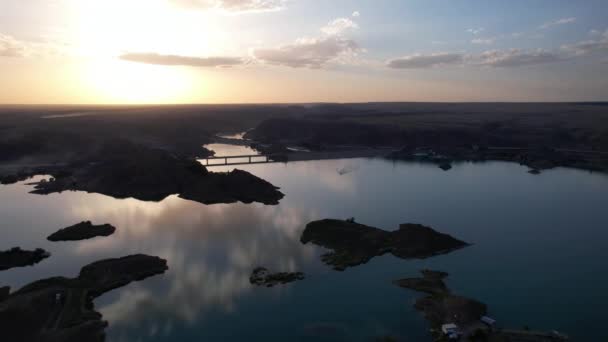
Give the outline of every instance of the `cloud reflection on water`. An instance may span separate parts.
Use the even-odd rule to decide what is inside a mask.
[[[296,271],[300,266],[313,260],[315,256],[315,248],[302,245],[299,241],[301,231],[307,222],[317,215],[294,207],[234,204],[207,206],[173,197],[159,203],[147,203],[134,200],[126,201],[119,206],[112,205],[112,199],[81,202],[71,209],[76,216],[88,217],[97,222],[111,221],[119,227],[115,236],[109,239],[96,239],[80,243],[75,251],[79,254],[88,254],[96,251],[117,254],[137,246],[140,251],[168,259],[169,271],[165,276],[161,287],[149,287],[143,284],[123,289],[115,300],[100,305],[100,310],[116,331],[122,326],[138,325],[154,317],[156,322],[175,319],[192,323],[208,310],[219,310],[229,312],[236,308],[236,299],[250,292],[249,276],[253,268],[260,265],[283,271]]]

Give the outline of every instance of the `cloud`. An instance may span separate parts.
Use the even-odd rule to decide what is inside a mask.
[[[513,49],[500,51],[499,50],[487,51],[483,53],[478,57],[479,61],[479,65],[485,66],[506,68],[511,67],[516,67],[552,63],[561,61],[564,59],[557,54],[549,51],[540,49],[532,51],[526,51],[519,49]]]
[[[314,38],[299,38],[295,43],[284,45],[274,48],[259,48],[252,50],[252,54],[255,59],[269,64],[282,65],[297,68],[320,68],[329,63],[355,56],[362,51],[357,42],[343,36],[346,32],[358,28],[357,23],[348,18],[336,18],[320,29],[325,36]]]
[[[576,55],[584,55],[592,53],[597,51],[601,51],[608,50],[608,40],[601,39],[603,40],[594,40],[584,41],[574,44],[570,45],[566,45],[562,47],[565,50],[572,52]]]
[[[356,29],[358,28],[358,24],[352,20],[348,18],[338,18],[328,23],[328,24],[320,29],[322,32],[328,35],[338,35],[343,33],[348,30]]]
[[[471,29],[467,29],[467,33],[468,32],[474,35],[477,35],[481,33],[486,30],[483,28],[469,28]]]
[[[601,36],[602,34],[602,32],[598,30],[594,29],[593,29],[589,31],[589,35],[592,36]],[[607,32],[608,34],[608,31]]]
[[[0,34],[0,57],[25,57],[27,54],[27,48],[25,44],[17,40],[10,36],[6,35]]]
[[[0,34],[0,57],[16,57],[20,58],[43,57],[49,57],[67,55],[71,54],[71,48],[66,44],[50,41],[37,41],[37,42],[21,40],[15,38],[9,35]]]
[[[464,59],[464,55],[457,53],[435,53],[426,55],[418,54],[406,56],[388,61],[386,65],[390,68],[399,69],[413,69],[428,68],[440,66],[463,64]]]
[[[172,2],[184,7],[207,10],[219,10],[231,13],[262,12],[282,10],[286,4],[287,0],[171,0]]]
[[[360,13],[359,11],[355,11],[352,13],[352,17],[356,17],[354,18],[360,17]]]
[[[421,69],[455,65],[463,65],[502,68],[518,67],[559,62],[567,59],[567,57],[554,52],[547,51],[542,49],[529,51],[517,49],[509,50],[497,50],[487,51],[477,55],[467,55],[459,53],[437,53],[424,55],[420,54],[412,55],[387,61],[387,67],[395,69]]]
[[[608,51],[608,30],[602,33],[596,30],[592,31],[592,35],[599,36],[598,39],[584,41],[569,45],[562,46],[563,50],[573,53],[578,56],[585,55],[596,52],[601,51]]]
[[[550,22],[548,22],[540,26],[541,29],[548,29],[552,27],[558,26],[575,23],[577,19],[575,17],[572,17],[568,18],[563,18]]]
[[[154,53],[128,53],[120,56],[120,59],[133,62],[158,65],[175,66],[209,67],[227,67],[237,65],[244,64],[244,60],[242,58],[232,57],[190,57],[175,55],[165,55]]]
[[[255,49],[251,52],[255,58],[266,63],[287,66],[297,68],[303,67],[310,68],[321,68],[326,64],[339,58],[346,55],[354,55],[361,50],[357,43],[352,40],[337,36],[328,36],[323,38],[301,39],[297,40],[294,44],[285,45],[275,48],[265,48]]]
[[[486,45],[490,45],[495,43],[495,38],[477,38],[479,39],[474,39],[470,42],[473,44]]]

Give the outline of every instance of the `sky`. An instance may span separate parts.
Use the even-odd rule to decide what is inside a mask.
[[[215,0],[0,0],[0,104],[100,104],[273,103],[401,101],[608,101],[608,0]]]

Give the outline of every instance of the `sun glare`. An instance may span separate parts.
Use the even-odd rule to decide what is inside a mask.
[[[219,30],[214,28],[214,20],[205,13],[193,13],[173,7],[166,0],[144,0],[122,1],[113,0],[93,1],[72,0],[70,4],[72,21],[72,28],[69,39],[79,54],[88,60],[82,73],[83,81],[88,83],[88,88],[93,90],[100,101],[125,102],[131,103],[146,102],[159,103],[164,102],[173,103],[195,91],[191,88],[194,84],[193,77],[202,71],[179,67],[167,67],[141,64],[119,60],[121,54],[136,52],[150,52],[164,54],[203,56],[214,53],[222,48]]]
[[[150,52],[180,54],[207,54],[214,48],[210,45],[210,37],[215,34],[212,21],[205,13],[191,13],[177,9],[164,0],[147,0],[119,1],[115,0],[97,1],[79,1],[73,3],[74,19],[74,31],[76,43],[86,54],[118,54],[126,52]]]
[[[117,60],[101,60],[87,63],[83,74],[84,80],[88,84],[88,88],[101,102],[122,103],[173,103],[192,92],[193,76],[184,68],[168,68],[159,66],[140,64]]]

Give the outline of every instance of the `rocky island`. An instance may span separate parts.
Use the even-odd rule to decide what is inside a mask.
[[[36,281],[11,294],[0,302],[0,328],[2,339],[8,341],[43,341],[47,342],[74,341],[105,341],[104,329],[108,325],[94,309],[93,299],[109,291],[157,274],[162,274],[168,269],[166,260],[146,255],[133,255],[117,259],[110,259],[96,262],[82,268],[78,277],[73,279],[58,277]]]
[[[414,305],[417,310],[422,312],[425,318],[430,322],[433,335],[435,341],[449,341],[449,335],[453,334],[463,341],[494,342],[549,342],[568,341],[567,337],[555,331],[551,332],[542,332],[526,330],[500,329],[495,326],[495,321],[487,316],[487,305],[476,300],[453,294],[443,280],[448,277],[448,273],[430,270],[421,270],[423,277],[419,278],[407,278],[394,281],[395,285],[427,294],[427,296],[417,299]]]
[[[76,241],[94,238],[103,236],[104,237],[112,235],[115,232],[116,228],[109,224],[97,225],[93,225],[91,221],[85,221],[62,229],[50,235],[47,239],[50,241]]]
[[[166,151],[125,142],[106,143],[103,148],[87,158],[73,161],[63,166],[40,167],[30,170],[22,170],[15,176],[5,176],[4,180],[22,180],[38,174],[51,175],[50,179],[37,182],[32,193],[39,194],[48,194],[66,191],[82,191],[107,195],[116,198],[133,198],[146,201],[160,201],[170,195],[177,194],[182,198],[206,204],[242,202],[247,203],[258,202],[270,205],[276,205],[284,196],[275,186],[245,171],[238,170],[222,173],[209,172],[205,167],[195,160],[177,156]]]
[[[273,287],[273,286],[281,284],[285,284],[299,280],[303,280],[305,275],[301,272],[284,272],[272,273],[267,269],[263,267],[258,267],[253,270],[249,280],[251,284],[259,286]]]
[[[480,318],[486,314],[487,310],[486,305],[478,301],[464,297],[451,294],[444,281],[449,274],[442,272],[427,270],[422,270],[423,278],[409,278],[398,280],[394,282],[398,286],[411,289],[417,291],[427,293],[429,296],[417,299],[415,305],[416,309],[423,312],[425,317],[431,324],[434,329],[438,331],[442,324],[449,323],[454,323],[461,327],[465,327],[479,322]]]
[[[301,237],[301,242],[305,244],[309,242],[333,250],[333,251],[322,256],[322,260],[327,264],[340,271],[350,267],[366,263],[374,257],[389,253],[397,257],[405,259],[416,258],[425,258],[440,254],[444,254],[468,246],[465,242],[455,239],[449,235],[440,233],[428,227],[418,224],[401,224],[399,230],[391,232],[357,223],[352,220],[345,220],[326,219],[309,223],[306,227]]]
[[[39,248],[33,251],[22,250],[20,247],[15,247],[7,251],[0,252],[0,271],[6,270],[17,267],[31,266],[37,263],[50,256],[50,253],[44,250]]]

